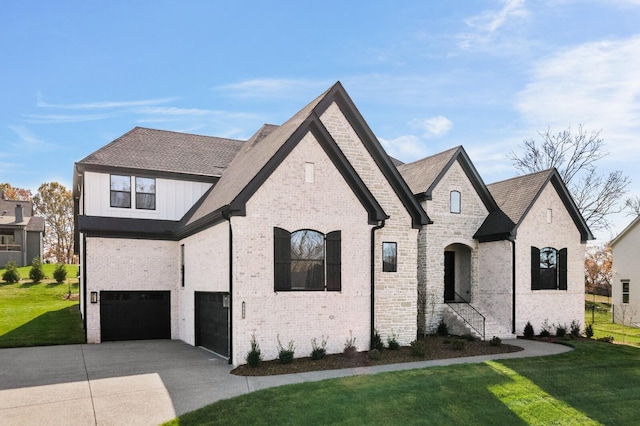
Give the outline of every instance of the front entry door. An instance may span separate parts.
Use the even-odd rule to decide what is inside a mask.
[[[455,252],[449,251],[444,251],[444,298],[445,302],[455,301]]]

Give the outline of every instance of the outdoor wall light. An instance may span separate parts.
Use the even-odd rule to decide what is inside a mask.
[[[94,304],[98,302],[98,293],[94,291],[93,290],[90,294],[90,301],[93,305]]]

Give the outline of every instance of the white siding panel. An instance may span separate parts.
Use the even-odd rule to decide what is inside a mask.
[[[106,173],[86,172],[84,180],[85,209],[84,214],[88,216],[121,217],[143,219],[170,220],[180,220],[184,215],[203,195],[211,187],[210,183],[163,179],[156,178],[156,210],[141,210],[133,208],[110,208],[110,175]],[[133,200],[131,206],[135,206]],[[131,198],[135,198],[134,193]]]

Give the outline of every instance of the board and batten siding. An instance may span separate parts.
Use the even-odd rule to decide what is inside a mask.
[[[203,195],[211,187],[211,183],[196,182],[184,180],[173,180],[161,178],[156,178],[156,210],[135,209],[135,203],[134,184],[132,184],[132,208],[115,208],[110,206],[110,173],[85,172],[84,179],[84,209],[83,214],[87,216],[117,217],[143,219],[170,220],[180,220],[185,214]]]

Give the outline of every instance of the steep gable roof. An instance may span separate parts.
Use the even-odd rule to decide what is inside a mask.
[[[214,177],[219,178],[245,142],[237,140],[136,127],[130,131],[76,163],[81,167],[101,168],[102,167],[154,171]]]
[[[516,177],[491,184],[487,186],[497,203],[501,213],[493,212],[484,222],[474,237],[481,241],[491,241],[497,239],[501,239],[506,236],[515,237],[518,228],[548,183],[552,184],[574,222],[580,233],[582,242],[594,238],[565,185],[556,169],[551,169]]]
[[[486,208],[490,211],[497,209],[497,205],[463,147],[458,146],[443,152],[409,163],[398,166],[398,170],[409,186],[413,194],[420,200],[431,200],[433,190],[451,167],[456,161],[460,164],[470,182],[482,200]]]
[[[337,145],[319,118],[332,103],[336,102],[404,204],[411,216],[416,227],[428,222],[427,216],[413,197],[391,161],[349,98],[341,84],[338,82],[302,109],[281,126],[269,126],[260,130],[242,147],[219,181],[187,215],[184,220],[185,232],[190,232],[223,217],[236,214],[243,215],[246,202],[308,132],[313,133],[368,212],[370,222],[382,221],[388,217]]]

